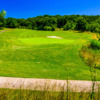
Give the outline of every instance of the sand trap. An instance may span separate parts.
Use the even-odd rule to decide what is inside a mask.
[[[63,38],[55,36],[47,36],[47,38],[52,38],[63,39]]]

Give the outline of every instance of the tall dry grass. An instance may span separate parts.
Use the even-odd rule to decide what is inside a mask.
[[[65,92],[65,86],[62,86],[62,88],[60,88],[60,91],[55,91],[56,86],[54,84],[54,86],[51,91],[49,86],[41,87],[42,89],[41,91],[35,90],[25,89],[19,88],[21,89],[8,89],[6,88],[0,89],[0,100],[100,100],[100,89],[99,85],[97,91],[83,92],[85,91],[77,92],[77,86],[75,90],[75,87],[74,87],[70,89],[70,85],[68,86],[68,90],[67,88]],[[91,87],[91,91],[93,88],[94,87]]]

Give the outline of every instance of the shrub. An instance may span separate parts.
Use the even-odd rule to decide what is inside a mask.
[[[32,25],[29,25],[28,27],[27,25],[27,29],[32,29]]]
[[[3,30],[3,27],[0,27],[0,30]]]
[[[100,28],[97,27],[95,30],[95,32],[100,33]]]
[[[39,29],[36,27],[31,28],[34,30],[35,30]]]
[[[24,26],[20,26],[18,28],[22,29],[26,29],[28,28]]]
[[[52,26],[52,31],[55,31],[56,27],[56,25],[52,25],[51,28]]]
[[[96,40],[92,40],[91,43],[91,47],[94,49],[100,49],[100,41]]]
[[[45,25],[44,30],[48,31],[52,31],[52,27],[50,26],[46,26]]]

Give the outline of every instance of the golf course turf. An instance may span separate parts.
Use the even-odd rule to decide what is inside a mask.
[[[85,33],[81,33],[70,31],[39,31],[24,29],[9,29],[4,32],[0,33],[0,76],[15,77],[33,78],[37,78],[56,79],[67,79],[67,74],[65,73],[69,72],[68,73],[69,80],[91,80],[89,68],[82,59],[79,54],[79,52],[82,46],[83,45],[92,39],[92,35]],[[51,38],[47,38],[47,36],[57,36],[62,38],[63,39]],[[100,75],[98,74],[97,80],[100,81]],[[97,73],[100,73],[100,71],[98,68]]]

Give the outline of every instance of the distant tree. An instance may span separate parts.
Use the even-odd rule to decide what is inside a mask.
[[[53,16],[49,15],[39,16],[31,18],[25,19],[8,18],[4,18],[6,15],[6,13],[3,9],[0,13],[0,27],[4,27],[4,26],[12,28],[17,28],[15,27],[22,28],[30,29],[39,30],[51,30],[51,28],[53,32],[55,29],[59,29],[70,30],[68,29],[75,30],[88,31],[100,33],[100,15],[93,16],[81,15],[66,15],[62,16],[58,15]]]
[[[9,28],[14,28],[18,27],[18,24],[15,18],[7,18],[6,22],[6,26]]]
[[[64,25],[63,29],[64,27],[64,30],[68,30],[72,28],[72,24],[69,22],[68,22]]]
[[[71,21],[67,22],[63,27],[64,30],[69,30],[70,29],[74,30],[75,28],[75,23]]]
[[[6,16],[6,13],[3,9],[0,13],[0,27],[4,27],[6,23],[6,21],[4,17]]]
[[[26,19],[17,19],[18,26],[25,26],[26,24],[25,25]]]
[[[55,16],[57,17],[57,27],[59,28],[63,27],[66,23],[66,18],[61,16],[57,16],[59,17]]]
[[[6,20],[0,15],[0,27],[3,27],[4,26],[4,22]]]
[[[28,19],[17,19],[18,27],[20,28],[33,29],[33,24],[35,23],[31,22],[33,20]]]
[[[28,18],[27,20],[32,24],[30,25],[32,28],[33,29],[37,28],[36,27],[36,23],[34,18]]]
[[[85,18],[81,17],[79,17],[76,23],[76,30],[78,30],[85,31],[87,28],[87,20],[86,22]]]
[[[95,22],[99,24],[100,24],[100,16]]]
[[[95,32],[100,33],[100,25],[99,27],[95,28]]]
[[[2,10],[0,13],[1,16],[4,17],[6,16],[6,11]]]
[[[94,32],[99,32],[100,28],[100,24],[96,23],[97,22],[93,22],[90,24],[89,31]]]

